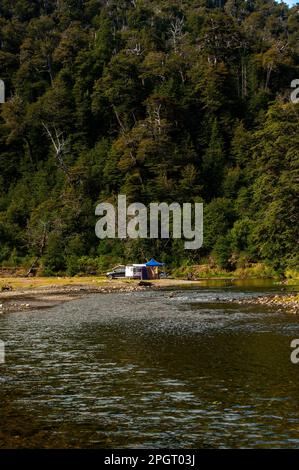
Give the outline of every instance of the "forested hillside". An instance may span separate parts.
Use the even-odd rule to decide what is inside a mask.
[[[211,261],[228,270],[260,261],[281,272],[298,267],[299,106],[290,101],[292,80],[299,78],[299,9],[269,0],[245,1],[227,0],[0,0],[0,77],[6,83],[6,103],[0,106],[0,266],[29,266],[36,258],[43,274],[97,272],[119,261],[143,261],[145,257],[155,256],[173,265]],[[95,206],[102,201],[114,202],[118,194],[126,194],[130,202],[205,202],[205,246],[197,251],[185,251],[183,241],[99,241],[95,235]]]

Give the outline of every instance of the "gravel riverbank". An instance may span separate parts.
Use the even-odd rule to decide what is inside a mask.
[[[82,284],[67,286],[54,285],[29,289],[15,289],[8,291],[0,292],[0,315],[8,313],[30,310],[42,309],[54,307],[62,303],[67,302],[81,298],[91,294],[101,293],[126,292],[133,292],[147,289],[147,287],[137,284],[127,284],[118,282],[114,284],[99,286],[94,286]]]
[[[30,310],[42,309],[54,307],[62,303],[67,302],[81,298],[91,294],[102,293],[127,293],[146,290],[149,288],[155,289],[200,286],[201,282],[196,282],[172,279],[162,280],[151,282],[144,282],[119,280],[109,281],[102,279],[97,280],[88,278],[80,280],[69,278],[64,278],[52,280],[48,279],[37,278],[33,280],[20,278],[18,279],[0,279],[0,311],[0,315],[13,312],[20,312]],[[242,304],[264,305],[271,307],[275,307],[282,311],[286,310],[295,314],[299,314],[299,293],[282,293],[244,299],[231,299],[230,302]]]
[[[235,302],[241,304],[263,305],[265,306],[274,307],[282,311],[285,310],[295,314],[299,314],[299,296],[298,292],[293,294],[275,294],[248,299],[242,300],[231,300],[231,302]]]

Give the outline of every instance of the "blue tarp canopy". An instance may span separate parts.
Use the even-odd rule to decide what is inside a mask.
[[[146,263],[146,266],[149,267],[160,267],[164,266],[164,263],[157,262],[156,260],[152,258],[149,262]]]

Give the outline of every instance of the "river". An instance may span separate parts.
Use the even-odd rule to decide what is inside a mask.
[[[15,313],[0,317],[0,339],[6,343],[6,363],[0,366],[0,448],[22,448],[26,447],[61,448],[257,448],[270,447],[299,448],[299,366],[290,362],[290,341],[299,337],[299,317],[267,307],[242,305],[228,301],[273,292],[281,288],[273,286],[206,285],[200,288],[94,295],[50,309]]]

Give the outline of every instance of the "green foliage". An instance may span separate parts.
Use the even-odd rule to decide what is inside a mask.
[[[246,268],[248,263],[268,263],[270,270],[296,270],[299,264],[298,245],[298,146],[298,106],[289,102],[290,82],[298,76],[298,7],[289,8],[272,0],[259,0],[255,2],[175,0],[110,0],[12,1],[2,0],[0,7],[0,77],[6,82],[7,102],[1,106],[0,127],[0,264],[26,264],[36,258],[47,275],[64,272],[68,274],[102,272],[117,263],[139,261],[154,256],[176,267],[198,263],[211,255],[223,269]],[[196,252],[185,252],[182,241],[152,240],[98,241],[94,234],[96,204],[104,200],[114,202],[118,193],[125,193],[130,201],[151,202],[186,202],[203,201],[205,205],[204,247]]]
[[[231,257],[231,245],[230,240],[228,236],[219,236],[214,246],[212,253],[217,262],[217,265],[224,269],[231,269],[236,267],[232,264]]]

